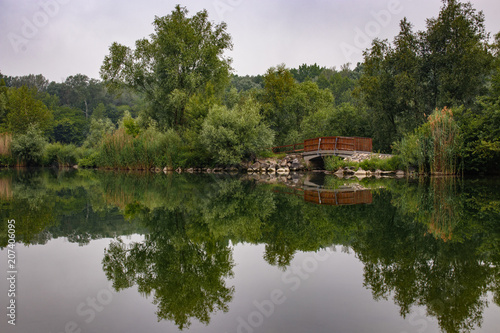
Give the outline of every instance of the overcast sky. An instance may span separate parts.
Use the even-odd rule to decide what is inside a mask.
[[[362,59],[362,50],[370,45],[370,40],[375,37],[392,40],[399,30],[399,21],[406,16],[417,31],[425,29],[425,19],[438,16],[442,2],[437,0],[229,0],[145,0],[139,1],[119,0],[0,0],[0,72],[5,75],[44,74],[49,80],[62,81],[68,76],[80,73],[99,79],[99,69],[110,45],[115,41],[133,47],[136,40],[149,36],[153,31],[152,23],[155,16],[162,16],[170,14],[177,3],[187,7],[191,15],[206,8],[211,20],[217,22],[226,21],[235,48],[227,54],[233,59],[232,67],[237,75],[249,75],[263,74],[270,67],[282,63],[292,68],[304,63],[338,68],[348,62],[355,64]],[[474,8],[484,11],[487,30],[493,34],[500,31],[500,0],[472,0]]]

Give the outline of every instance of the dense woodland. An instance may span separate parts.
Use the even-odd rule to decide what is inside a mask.
[[[364,53],[364,61],[355,65],[347,63],[339,68],[305,64],[293,69],[280,64],[257,76],[239,76],[232,73],[231,60],[223,55],[233,46],[226,24],[210,22],[206,10],[190,15],[186,8],[177,6],[170,15],[155,18],[153,35],[137,41],[134,49],[114,42],[111,46],[101,68],[99,81],[80,74],[68,77],[64,82],[49,82],[42,74],[14,77],[0,75],[0,134],[0,164],[5,165],[37,165],[145,169],[156,167],[185,167],[238,164],[242,161],[269,155],[269,147],[296,143],[308,138],[333,135],[371,137],[376,151],[397,154],[396,168],[417,168],[422,173],[488,172],[498,173],[500,161],[500,33],[493,35],[485,30],[483,13],[475,10],[471,4],[453,0],[444,0],[441,10],[436,17],[428,19],[425,31],[414,31],[411,23],[404,19],[400,22],[400,32],[392,41],[375,39]]]

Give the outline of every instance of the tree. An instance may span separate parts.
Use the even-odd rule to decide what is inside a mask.
[[[461,3],[456,0],[443,0],[443,6],[437,18],[427,20],[427,31],[423,33],[424,41],[423,53],[425,64],[425,71],[428,75],[430,101],[432,108],[439,107],[464,105],[469,106],[473,104],[475,97],[485,92],[485,77],[490,74],[490,63],[491,59],[487,46],[489,35],[485,30],[484,21],[484,15],[482,11],[476,12],[471,3]]]
[[[322,72],[325,68],[326,67],[321,67],[315,63],[314,65],[310,65],[304,64],[300,65],[298,69],[291,69],[290,71],[294,78],[300,83],[301,83],[308,80],[313,80],[317,79]]]
[[[202,126],[200,137],[201,142],[207,151],[212,155],[216,162],[224,165],[233,164],[238,164],[244,158],[256,153],[260,150],[271,147],[273,142],[274,134],[267,125],[261,122],[261,117],[259,113],[259,106],[251,99],[231,109],[224,106],[214,106],[209,112]]]
[[[64,143],[68,144],[73,143],[78,145],[84,142],[88,129],[88,124],[84,116],[79,109],[64,106],[62,107],[57,107],[54,111],[54,117],[55,119],[53,131],[53,137],[56,142]]]
[[[218,93],[222,93],[226,85],[229,81],[230,59],[223,56],[224,51],[232,48],[231,37],[226,31],[226,23],[214,24],[208,20],[208,14],[206,10],[200,11],[192,17],[187,17],[188,12],[186,8],[177,5],[170,15],[155,18],[154,23],[155,30],[150,39],[142,39],[137,41],[135,50],[115,42],[110,46],[110,54],[106,56],[100,72],[103,80],[112,88],[126,86],[145,93],[150,102],[149,115],[156,120],[161,128],[182,127],[185,123],[185,110],[186,104],[190,97],[204,89],[210,82]]]
[[[17,89],[13,88],[8,91],[8,110],[7,121],[9,130],[14,134],[22,134],[26,132],[30,126],[36,125],[38,129],[45,133],[48,132],[52,125],[53,119],[52,113],[41,101],[36,99],[36,91],[28,89],[25,85]]]

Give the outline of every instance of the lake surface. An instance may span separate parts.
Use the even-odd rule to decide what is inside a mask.
[[[9,297],[9,281],[0,282],[0,295],[3,311],[0,326],[1,332],[229,332],[500,332],[500,182],[499,178],[479,179],[436,178],[416,180],[376,179],[348,180],[312,175],[282,179],[237,176],[98,172],[86,170],[59,172],[50,170],[22,171],[2,170],[0,174],[0,272],[8,278],[9,220],[15,219],[15,297]],[[8,308],[11,299],[15,300],[16,326],[9,325]]]

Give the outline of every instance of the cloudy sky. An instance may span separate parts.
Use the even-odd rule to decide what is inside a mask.
[[[82,73],[94,78],[99,78],[99,69],[111,43],[115,41],[132,47],[135,41],[150,35],[153,31],[152,23],[155,16],[168,15],[178,2],[193,14],[205,8],[214,22],[226,21],[235,47],[228,54],[233,60],[235,74],[246,75],[262,74],[270,67],[284,62],[290,68],[305,63],[338,68],[343,64],[349,62],[354,64],[362,60],[361,51],[370,45],[370,40],[375,37],[392,40],[399,30],[398,24],[403,17],[407,17],[417,30],[424,30],[426,18],[436,17],[442,4],[439,0],[178,0],[0,0],[0,73],[8,75],[44,74],[48,79],[60,82],[70,75]],[[471,0],[475,9],[484,11],[487,30],[492,33],[500,32],[500,0]]]

